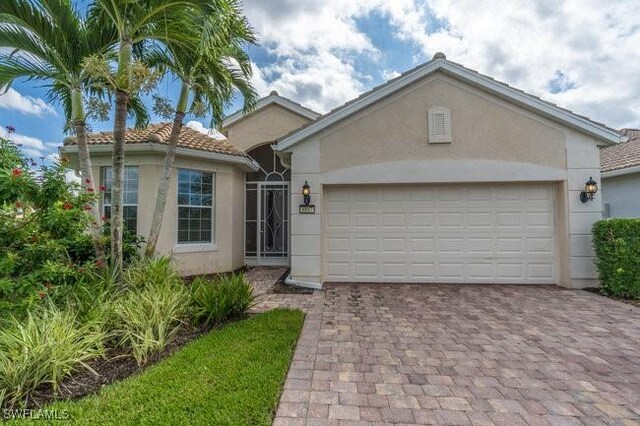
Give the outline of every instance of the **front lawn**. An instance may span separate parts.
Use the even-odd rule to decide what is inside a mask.
[[[99,425],[125,425],[200,424],[223,425],[271,425],[284,381],[303,322],[304,314],[300,311],[278,309],[227,325],[189,344],[169,358],[124,381],[105,387],[99,394],[77,401],[65,401],[49,405],[48,409],[67,410],[74,424]],[[59,425],[60,421],[52,421],[48,424]]]

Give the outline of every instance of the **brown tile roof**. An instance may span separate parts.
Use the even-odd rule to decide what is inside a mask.
[[[640,166],[640,129],[623,129],[619,132],[628,138],[629,141],[602,148],[600,152],[601,171],[606,172]]]
[[[246,156],[243,152],[224,140],[219,140],[183,125],[178,142],[179,147],[203,151],[239,156]],[[172,123],[159,123],[152,124],[143,129],[127,129],[125,136],[125,143],[129,144],[144,143],[151,143],[168,144],[168,140],[170,136],[173,125]],[[88,134],[88,144],[113,144],[113,132],[100,132]],[[73,145],[77,143],[75,138],[67,138],[64,142],[64,146]]]

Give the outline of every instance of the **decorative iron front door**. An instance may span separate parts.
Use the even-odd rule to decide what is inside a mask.
[[[288,219],[289,215],[288,206],[288,201],[289,183],[272,183],[264,182],[259,184],[260,202],[260,246],[260,258],[265,258],[286,259],[288,256]]]

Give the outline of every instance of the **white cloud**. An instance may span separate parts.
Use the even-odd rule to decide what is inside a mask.
[[[37,138],[32,137],[16,133],[13,133],[10,138],[14,143],[24,148],[28,148],[36,150],[41,151],[47,150],[47,148],[43,142],[43,141]]]
[[[47,114],[57,116],[56,111],[42,99],[23,95],[18,92],[13,88],[9,88],[6,93],[0,94],[0,108],[16,110],[22,113],[40,116]]]
[[[374,14],[388,21],[381,31],[391,27],[393,32],[384,36],[410,43],[421,52],[414,62],[425,62],[437,51],[444,51],[449,59],[573,110],[616,127],[640,126],[640,30],[637,0],[622,0],[606,3],[596,0],[515,0],[506,2],[501,0],[327,0],[246,0],[245,11],[261,37],[261,44],[270,56],[269,63],[256,70],[254,82],[262,95],[274,89],[283,95],[323,112],[350,99],[371,86],[358,60],[367,58],[375,62],[380,54],[379,48],[356,25],[356,19]],[[552,90],[552,80],[560,74],[566,78],[566,83]],[[382,75],[394,77],[393,70],[384,70]]]
[[[185,126],[218,140],[224,140],[227,138],[215,128],[208,128],[204,126],[201,122],[193,120],[186,123]]]

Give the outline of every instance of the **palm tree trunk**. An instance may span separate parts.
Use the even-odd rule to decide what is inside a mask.
[[[129,89],[131,74],[131,64],[133,56],[133,46],[131,41],[125,38],[120,41],[118,56],[118,66],[115,77],[116,89],[116,102],[114,122],[114,136],[112,165],[111,218],[111,263],[118,273],[118,278],[122,280],[123,262],[123,197],[124,157],[127,110],[129,99]]]
[[[128,93],[121,90],[117,90],[116,95],[116,103],[114,125],[114,135],[111,192],[111,262],[113,267],[118,271],[122,271],[123,263],[123,190],[124,164],[124,156],[127,106],[129,97]]]
[[[190,90],[189,84],[183,83],[173,123],[172,131],[168,143],[169,145],[165,156],[162,174],[160,178],[158,193],[156,200],[151,227],[145,252],[145,256],[152,257],[155,253],[156,249],[165,209],[171,175],[173,168],[180,133],[182,128]]]
[[[82,97],[82,93],[78,89],[73,89],[71,97],[73,124],[77,139],[79,160],[79,164],[82,176],[82,186],[85,192],[95,192],[96,184],[93,175],[92,165],[86,135],[86,123]],[[93,218],[90,226],[97,257],[102,260],[105,254],[102,242],[102,233],[97,200],[90,204],[91,210],[89,212]]]

